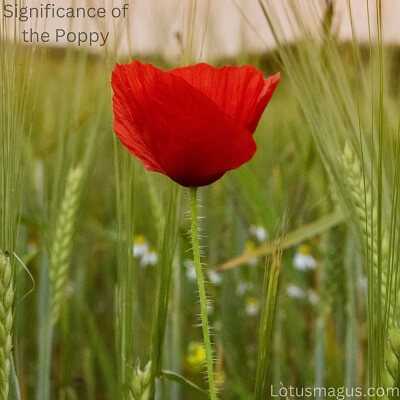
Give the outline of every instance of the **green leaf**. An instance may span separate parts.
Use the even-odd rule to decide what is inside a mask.
[[[178,383],[202,394],[203,394],[206,398],[208,394],[207,391],[199,387],[199,386],[192,382],[190,380],[179,374],[171,371],[166,370],[162,370],[161,374],[164,378]]]

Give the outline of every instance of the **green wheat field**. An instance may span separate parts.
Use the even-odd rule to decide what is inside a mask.
[[[293,2],[293,17],[303,31],[302,40],[288,44],[273,6],[261,3],[265,19],[278,46],[268,54],[242,54],[235,59],[212,60],[215,65],[250,63],[268,75],[280,71],[283,78],[255,133],[258,149],[252,161],[198,192],[202,263],[207,282],[208,310],[214,356],[214,379],[220,400],[263,400],[278,396],[279,388],[321,388],[317,393],[280,397],[357,399],[356,389],[381,388],[368,396],[374,398],[398,398],[400,393],[388,390],[400,386],[400,264],[400,94],[399,89],[400,47],[383,45],[380,0],[368,24],[371,32],[370,42],[338,42],[333,22],[334,7],[329,1],[319,25],[309,32]],[[0,45],[0,400],[156,400],[193,400],[208,399],[208,381],[190,233],[190,193],[164,176],[148,172],[123,149],[112,130],[111,73],[117,62],[128,62],[140,56],[118,57],[111,51],[100,56],[78,49],[25,46],[8,39],[3,23]],[[165,68],[192,62],[190,45],[172,66],[157,54],[144,60]]]

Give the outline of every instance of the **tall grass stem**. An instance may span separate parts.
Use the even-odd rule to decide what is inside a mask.
[[[12,336],[13,314],[14,293],[12,267],[9,257],[0,251],[0,294],[1,298],[0,303],[0,400],[8,400],[10,388],[9,384],[11,368],[12,364],[11,360],[12,354]]]
[[[282,259],[282,249],[278,244],[275,248],[271,258],[271,262],[266,263],[264,274],[263,293],[261,313],[258,336],[258,356],[256,374],[255,391],[254,400],[265,400],[265,393],[267,393],[271,377],[273,362],[273,353],[274,333],[279,291],[279,282]]]

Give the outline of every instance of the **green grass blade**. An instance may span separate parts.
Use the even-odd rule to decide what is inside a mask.
[[[38,288],[38,341],[37,381],[36,392],[36,400],[50,400],[50,385],[51,363],[51,359],[53,328],[50,322],[50,305],[48,269],[48,258],[43,253],[40,265],[40,272]]]
[[[169,191],[168,209],[162,242],[160,256],[159,270],[158,273],[157,306],[153,325],[151,357],[152,367],[152,378],[150,394],[154,397],[155,389],[155,379],[160,375],[162,367],[163,348],[164,344],[166,329],[172,273],[174,255],[177,243],[179,224],[179,189],[176,185],[170,184]]]
[[[10,392],[10,400],[21,400],[21,395],[18,378],[16,371],[15,366],[14,360],[12,360],[11,367],[11,373]]]
[[[117,279],[115,297],[116,295],[116,348],[118,364],[118,368],[119,392],[122,400],[129,399],[129,393],[128,389],[133,375],[133,367],[135,363],[134,354],[134,341],[136,338],[134,334],[134,330],[136,295],[136,272],[134,266],[134,261],[132,255],[132,239],[134,234],[135,184],[135,178],[136,170],[134,162],[131,156],[119,148],[119,144],[115,142],[115,159],[116,185],[117,229],[118,244],[117,251]]]
[[[205,398],[208,394],[207,391],[201,388],[190,380],[179,374],[171,371],[166,370],[162,370],[161,373],[163,378],[165,378],[172,381],[180,384],[203,395]]]

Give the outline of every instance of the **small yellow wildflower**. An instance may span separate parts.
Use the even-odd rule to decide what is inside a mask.
[[[200,342],[199,342],[194,341],[189,343],[186,359],[186,362],[190,368],[191,369],[195,371],[198,371],[202,369],[206,360],[206,354],[204,345]]]
[[[244,253],[247,254],[251,254],[256,248],[255,242],[248,240],[245,242],[245,248]],[[247,264],[251,266],[256,266],[258,262],[258,258],[256,257],[250,257],[252,258],[248,259]]]
[[[297,251],[299,254],[306,255],[310,255],[312,252],[312,247],[308,244],[300,244],[302,245],[298,246]]]

